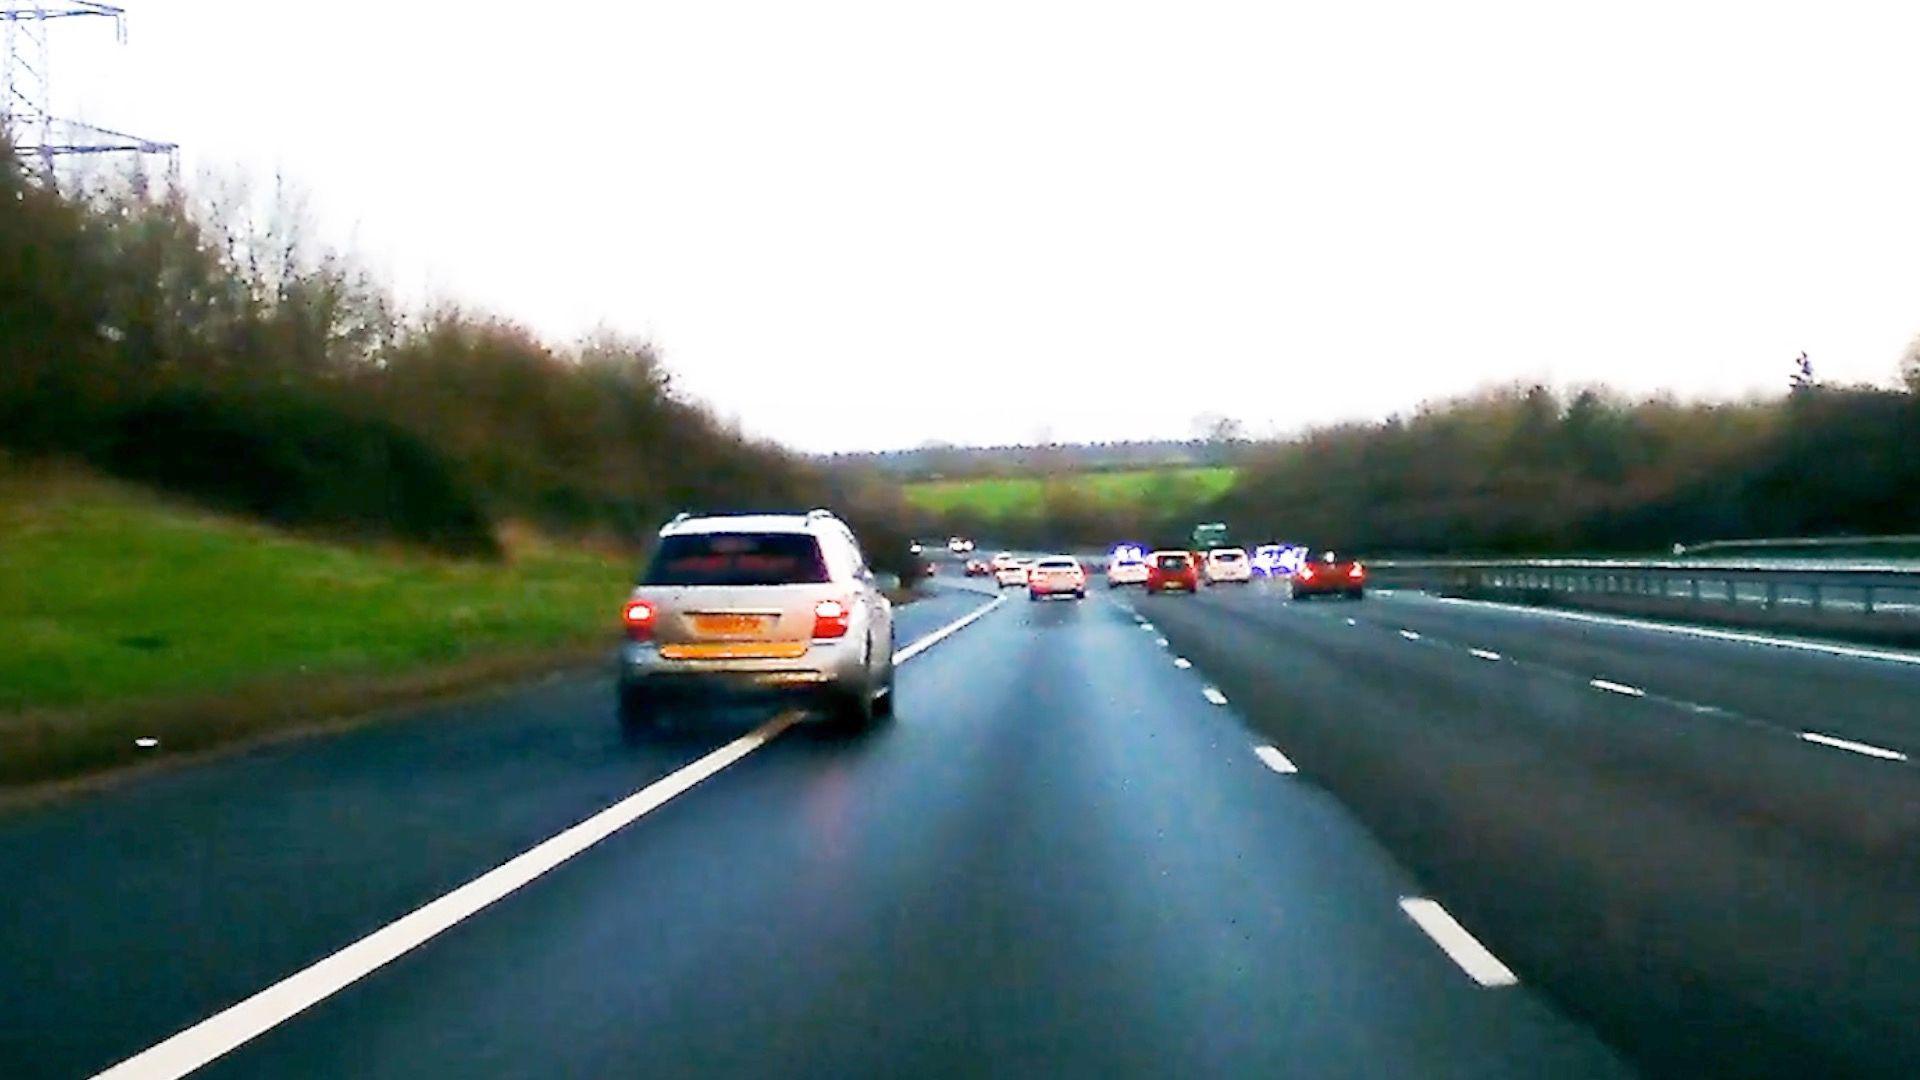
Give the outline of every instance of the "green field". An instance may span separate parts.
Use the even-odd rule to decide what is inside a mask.
[[[1068,474],[1047,481],[1037,477],[964,479],[914,482],[905,486],[906,497],[914,507],[936,513],[964,512],[1002,518],[1040,514],[1047,485],[1056,484],[1099,501],[1140,505],[1148,501],[1201,504],[1225,492],[1233,483],[1237,471],[1229,466]]]
[[[7,647],[0,651],[0,780],[34,779],[92,768],[129,756],[133,738],[155,734],[168,749],[204,746],[266,727],[299,723],[300,699],[348,709],[353,695],[338,692],[347,681],[367,689],[398,673],[469,666],[509,654],[525,658],[608,641],[631,568],[626,558],[530,542],[516,544],[507,563],[479,563],[322,543],[168,502],[140,490],[65,471],[9,467],[0,461],[0,626],[7,627]],[[147,703],[217,700],[203,724]],[[247,696],[271,687],[277,704],[244,716]],[[229,699],[240,713],[221,717]]]

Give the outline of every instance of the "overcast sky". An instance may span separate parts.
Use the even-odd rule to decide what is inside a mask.
[[[1826,380],[1887,382],[1920,323],[1920,4],[1610,3],[1173,4],[1009,2],[350,3],[285,0],[121,0],[132,13],[125,47],[104,26],[62,25],[54,54],[59,103],[95,122],[181,142],[185,168],[280,172],[307,190],[326,234],[351,244],[410,295],[446,297],[497,310],[562,340],[602,322],[656,341],[684,387],[760,433],[808,450],[1189,434],[1197,414],[1226,413],[1261,433],[1390,412],[1508,378],[1715,397],[1779,390],[1803,348]]]

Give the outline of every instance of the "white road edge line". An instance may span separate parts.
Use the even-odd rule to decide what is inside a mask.
[[[96,1074],[95,1080],[170,1080],[190,1074],[349,986],[517,890],[771,742],[799,719],[801,712],[790,708],[743,736],[652,783],[440,897],[251,996]],[[998,607],[1007,597],[1001,596],[896,652],[895,664],[904,663]]]
[[[1408,629],[1401,629],[1399,632],[1400,636],[1410,641],[1416,641],[1421,640],[1422,635],[1415,631]]]
[[[1464,928],[1436,901],[1418,897],[1401,897],[1398,905],[1472,980],[1485,987],[1511,986],[1518,983],[1518,977]]]
[[[1222,692],[1216,688],[1211,686],[1205,686],[1202,691],[1203,696],[1211,703],[1218,706],[1223,706],[1227,704],[1228,700]]]
[[[1485,607],[1527,615],[1626,627],[1717,640],[1809,651],[1850,658],[1878,660],[1920,665],[1920,652],[1904,652],[1848,646],[1675,623],[1661,623],[1644,620],[1452,597],[1432,597],[1438,603]]]
[[[1477,648],[1473,648],[1469,650],[1471,655],[1479,659],[1496,662],[1502,660],[1502,655],[1495,651]]]
[[[1908,755],[1901,752],[1809,731],[1803,731],[1798,734],[1799,739],[1814,743],[1886,760],[1907,761]]]
[[[1276,747],[1269,745],[1263,745],[1255,748],[1255,754],[1264,764],[1276,773],[1285,774],[1294,774],[1298,772],[1297,766]]]
[[[1173,662],[1175,667],[1181,669],[1189,669],[1192,665],[1190,661],[1183,657],[1176,657]]]
[[[1636,697],[1645,697],[1645,691],[1639,688],[1602,679],[1595,678],[1589,681],[1589,685],[1597,689],[1627,696]]]

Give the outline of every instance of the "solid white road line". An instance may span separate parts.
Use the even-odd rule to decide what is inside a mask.
[[[1216,705],[1221,706],[1228,704],[1228,700],[1222,692],[1211,686],[1203,687],[1203,695],[1207,700]]]
[[[1596,678],[1589,681],[1590,686],[1601,690],[1632,697],[1645,697],[1645,691],[1640,688]]]
[[[1908,760],[1908,755],[1901,752],[1809,731],[1803,731],[1797,736],[1806,741],[1845,750],[1864,755],[1889,760],[1904,761]]]
[[[1477,648],[1469,649],[1470,655],[1483,660],[1496,662],[1502,659],[1501,653],[1489,650]]]
[[[1255,754],[1265,764],[1276,773],[1287,774],[1296,774],[1298,770],[1294,763],[1289,759],[1278,749],[1270,745],[1263,745],[1255,748]]]
[[[512,893],[774,740],[804,714],[789,708],[752,731],[660,779],[461,886],[242,1001],[97,1074],[95,1080],[170,1080],[193,1072],[354,983]],[[896,663],[903,663],[980,618],[1006,600],[1002,596],[896,652]]]
[[[1410,641],[1416,641],[1422,639],[1419,633],[1409,629],[1402,629],[1399,632],[1402,637]]]
[[[1652,622],[1644,620],[1569,611],[1537,608],[1496,602],[1449,597],[1433,597],[1439,603],[1485,607],[1532,616],[1565,619],[1740,643],[1792,649],[1858,659],[1868,659],[1920,665],[1920,653],[1864,648],[1682,624]]]
[[[1401,897],[1399,904],[1403,911],[1445,951],[1450,958],[1481,986],[1490,987],[1510,986],[1518,983],[1518,977],[1455,920],[1440,904],[1430,899],[1415,897]]]
[[[989,603],[906,646],[895,653],[895,664],[904,663],[944,639],[983,617],[995,608],[1006,602],[1007,597],[1003,595],[997,597]]]
[[[1173,662],[1175,667],[1181,669],[1188,669],[1192,666],[1190,661],[1183,657],[1176,657]]]

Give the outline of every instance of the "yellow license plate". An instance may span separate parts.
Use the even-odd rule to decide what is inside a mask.
[[[695,614],[692,618],[693,629],[703,637],[761,637],[772,626],[773,618],[764,615],[721,613],[717,614]]]
[[[683,660],[756,659],[796,659],[805,655],[808,645],[803,642],[727,642],[721,643],[683,644],[662,646],[659,653],[664,659]]]

